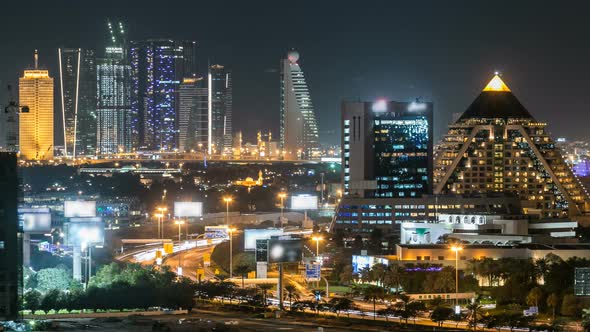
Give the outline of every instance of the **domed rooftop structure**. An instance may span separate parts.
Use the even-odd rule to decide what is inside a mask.
[[[533,119],[533,117],[512,93],[508,86],[502,80],[497,73],[479,95],[461,116],[459,121],[469,118],[518,118]]]

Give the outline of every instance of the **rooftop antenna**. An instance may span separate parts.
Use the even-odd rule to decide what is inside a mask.
[[[38,51],[39,50],[35,49],[34,54],[34,69],[38,69]]]

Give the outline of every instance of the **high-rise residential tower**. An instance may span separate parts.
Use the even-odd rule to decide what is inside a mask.
[[[297,51],[293,50],[288,53],[287,58],[282,60],[281,67],[281,106],[280,114],[281,118],[280,127],[280,148],[282,151],[284,159],[315,159],[320,157],[319,140],[318,130],[316,118],[308,87],[302,70],[298,63],[299,55]]]
[[[131,108],[131,67],[127,60],[127,48],[124,29],[121,21],[115,26],[109,22],[110,40],[105,50],[105,57],[97,60],[97,105],[97,154],[111,154],[121,152],[129,152],[138,144],[137,131],[137,115]]]
[[[201,78],[185,78],[179,88],[179,110],[178,114],[179,124],[179,151],[196,151],[201,153],[206,151],[208,139],[208,90],[205,86],[205,81]]]
[[[166,39],[152,39],[144,41],[136,41],[131,43],[130,53],[132,72],[132,112],[138,115],[140,148],[163,150],[173,150],[178,148],[178,90],[183,78],[192,77],[196,74],[196,43],[192,41],[178,41]]]
[[[400,102],[380,100],[374,102],[342,102],[342,155],[344,195],[365,198],[419,197],[432,192],[433,146],[433,104],[424,102]]]
[[[63,126],[64,148],[67,157],[74,158],[78,155],[94,154],[96,149],[96,62],[94,49],[79,49],[59,48],[58,53],[60,88],[60,100]]]
[[[38,68],[38,54],[35,50],[34,69],[24,71],[24,75],[19,80],[19,105],[29,107],[29,112],[22,112],[19,116],[19,142],[20,158],[27,160],[49,160],[53,158],[54,140],[54,81],[49,75],[48,70],[43,70]]]
[[[438,194],[445,193],[466,195],[490,193],[507,193],[520,198],[524,213],[539,215],[543,217],[556,217],[575,216],[590,210],[590,198],[587,191],[582,185],[565,162],[546,129],[546,124],[536,120],[518,100],[499,76],[495,75],[479,95],[455,123],[451,125],[438,149],[434,167],[434,192]]]
[[[209,123],[208,154],[231,155],[233,146],[232,119],[232,80],[231,71],[224,66],[217,64],[210,66],[208,76],[209,102]]]

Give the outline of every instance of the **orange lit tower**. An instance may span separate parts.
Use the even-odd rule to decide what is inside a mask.
[[[42,70],[38,68],[38,54],[36,50],[34,56],[35,62],[34,69],[24,71],[24,75],[19,80],[19,104],[29,106],[29,112],[24,112],[20,114],[19,123],[19,140],[20,158],[27,160],[48,160],[53,158],[54,130],[54,81],[49,75],[48,70]]]

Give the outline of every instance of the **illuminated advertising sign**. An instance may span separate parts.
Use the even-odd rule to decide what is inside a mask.
[[[299,262],[302,258],[302,246],[303,244],[301,238],[273,237],[269,241],[269,263],[280,263]]]
[[[317,210],[318,206],[318,198],[317,196],[309,195],[296,195],[291,197],[291,209],[294,210]]]
[[[66,245],[97,244],[104,243],[104,223],[94,222],[89,222],[85,223],[81,222],[74,223],[66,223]]]
[[[174,202],[174,217],[202,217],[202,202]]]
[[[49,208],[19,208],[18,210],[19,222],[21,227],[24,232],[31,233],[45,233],[51,231],[51,213]]]
[[[79,217],[96,217],[96,201],[64,201],[64,217],[68,218]]]
[[[228,226],[223,225],[225,226],[205,226],[204,238],[208,239],[229,239],[228,232]]]
[[[270,228],[272,229],[244,229],[244,250],[256,250],[256,240],[267,240],[271,238],[271,236],[282,235],[284,230],[278,229]]]
[[[360,270],[365,269],[371,268],[374,264],[382,264],[387,265],[389,264],[388,260],[384,258],[380,258],[372,256],[360,255],[352,255],[352,266],[354,274],[359,273]]]

